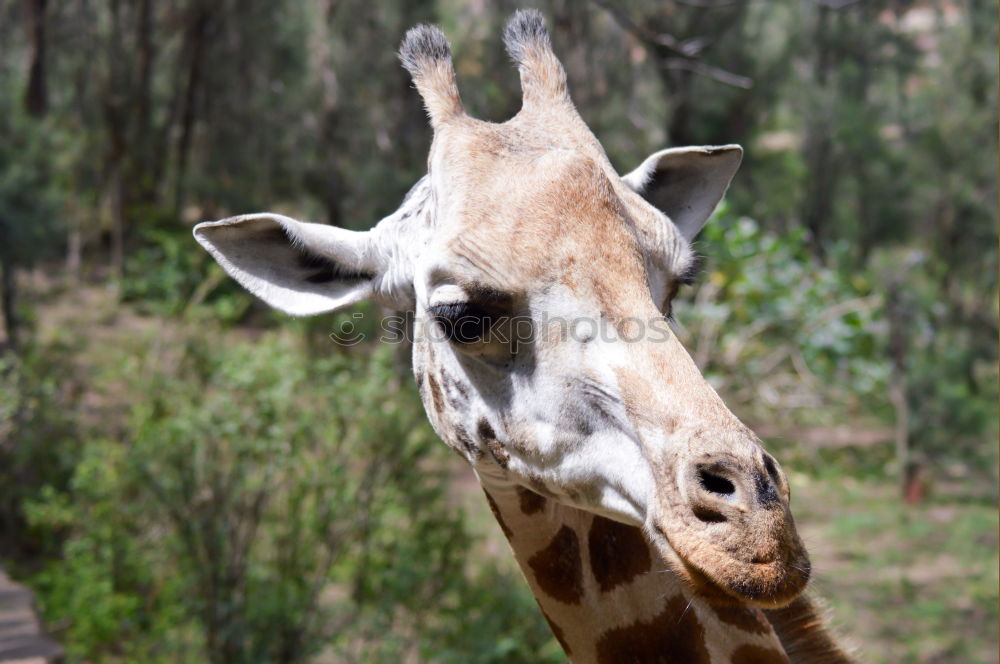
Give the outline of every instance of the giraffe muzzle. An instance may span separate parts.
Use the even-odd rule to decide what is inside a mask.
[[[785,605],[802,592],[810,577],[810,565],[806,551],[797,533],[789,506],[789,488],[785,476],[774,459],[754,444],[755,450],[742,454],[728,452],[704,453],[691,460],[679,461],[675,467],[676,491],[665,497],[656,528],[679,559],[679,570],[703,596],[722,602],[734,600],[768,608]]]

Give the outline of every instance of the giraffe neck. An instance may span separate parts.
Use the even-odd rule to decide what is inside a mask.
[[[788,663],[782,644],[763,611],[751,608],[714,606],[694,594],[682,584],[638,528],[573,508],[514,484],[480,476],[490,506],[551,629],[572,662],[604,664],[615,662],[688,662],[692,664]]]

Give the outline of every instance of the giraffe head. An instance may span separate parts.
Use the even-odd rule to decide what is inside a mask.
[[[726,190],[742,158],[739,146],[666,149],[651,155],[629,174],[620,177],[570,101],[564,70],[553,52],[541,14],[521,10],[511,20],[504,34],[506,48],[519,67],[524,107],[513,119],[499,125],[472,119],[462,108],[447,40],[436,27],[418,26],[407,34],[399,54],[425,102],[434,132],[426,176],[412,190],[398,210],[365,233],[301,222],[274,214],[252,214],[197,225],[194,236],[235,279],[272,306],[297,316],[336,310],[366,298],[414,315],[414,371],[429,418],[443,440],[471,463],[484,485],[511,482],[572,506],[640,527],[668,563],[699,592],[720,601],[779,607],[799,594],[809,578],[809,564],[789,510],[789,486],[779,466],[709,386],[665,322],[671,301],[693,264],[690,243]]]

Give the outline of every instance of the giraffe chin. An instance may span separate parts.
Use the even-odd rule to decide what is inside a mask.
[[[666,539],[664,557],[675,573],[684,580],[696,595],[717,606],[750,606],[766,609],[780,608],[794,601],[805,589],[810,577],[811,565],[806,551],[793,526],[786,528],[770,537],[761,537],[759,533],[743,538],[729,532],[729,538],[717,532],[693,531],[684,528],[669,535],[660,528],[654,529]]]
[[[771,568],[764,570],[748,570],[740,573],[732,569],[726,571],[737,578],[714,577],[686,561],[680,560],[680,569],[674,568],[697,595],[716,606],[751,606],[764,609],[774,609],[783,607],[789,604],[802,594],[808,581],[809,574],[808,561],[805,567],[796,569],[783,575],[775,569],[773,564],[764,566]]]

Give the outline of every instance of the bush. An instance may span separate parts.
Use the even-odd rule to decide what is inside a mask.
[[[30,344],[22,348],[19,355],[12,352],[0,353],[0,557],[27,560],[51,554],[58,549],[58,537],[56,532],[32,532],[28,529],[23,506],[29,501],[37,498],[43,486],[67,487],[79,455],[74,429],[74,411],[77,406],[71,382],[67,380],[66,362],[68,349],[53,345],[43,352],[36,345]]]
[[[797,229],[780,236],[766,232],[752,219],[730,217],[724,208],[705,228],[696,248],[704,253],[704,272],[691,298],[678,302],[675,308],[680,336],[709,380],[734,408],[750,415],[755,421],[780,421],[787,424],[831,424],[859,414],[886,416],[889,412],[887,385],[890,370],[886,354],[887,325],[883,311],[883,298],[864,271],[843,272],[835,267],[838,250],[833,247],[831,265],[822,264],[808,249],[805,232]]]
[[[140,311],[160,315],[175,316],[190,310],[206,318],[222,322],[235,322],[243,318],[254,303],[254,299],[225,274],[206,252],[198,250],[193,241],[190,228],[178,225],[172,218],[168,223],[143,229],[141,246],[127,258],[125,269],[126,273],[122,286],[122,298]]]
[[[935,269],[920,250],[885,250],[874,256],[870,267],[857,267],[846,246],[830,246],[826,263],[814,257],[801,229],[778,235],[767,232],[751,219],[732,217],[724,206],[704,230],[696,249],[704,252],[704,271],[692,296],[675,305],[679,334],[710,382],[723,393],[730,406],[756,423],[780,422],[783,427],[893,422],[897,415],[888,393],[892,370],[890,328],[895,324],[904,341],[902,367],[909,406],[910,444],[917,459],[978,459],[983,467],[995,467],[998,387],[995,298],[990,311],[980,310],[981,294],[952,275]],[[866,457],[884,470],[883,451],[865,450]],[[890,298],[895,302],[895,320],[890,322]]]
[[[66,488],[50,487],[28,504],[29,520],[36,531],[65,533],[61,559],[52,559],[34,580],[47,621],[63,627],[61,636],[73,661],[302,662],[325,647],[352,661],[398,661],[405,653],[450,653],[451,661],[535,661],[538,650],[555,647],[527,590],[511,591],[512,579],[479,571],[465,560],[471,541],[460,514],[447,503],[444,491],[445,450],[430,430],[414,390],[393,371],[392,348],[382,348],[370,356],[339,354],[312,359],[288,335],[268,334],[250,344],[218,333],[210,342],[187,332],[159,357],[140,340],[124,352],[113,380],[124,380],[133,402],[125,440],[89,439]],[[488,624],[492,647],[483,647],[481,623]]]

